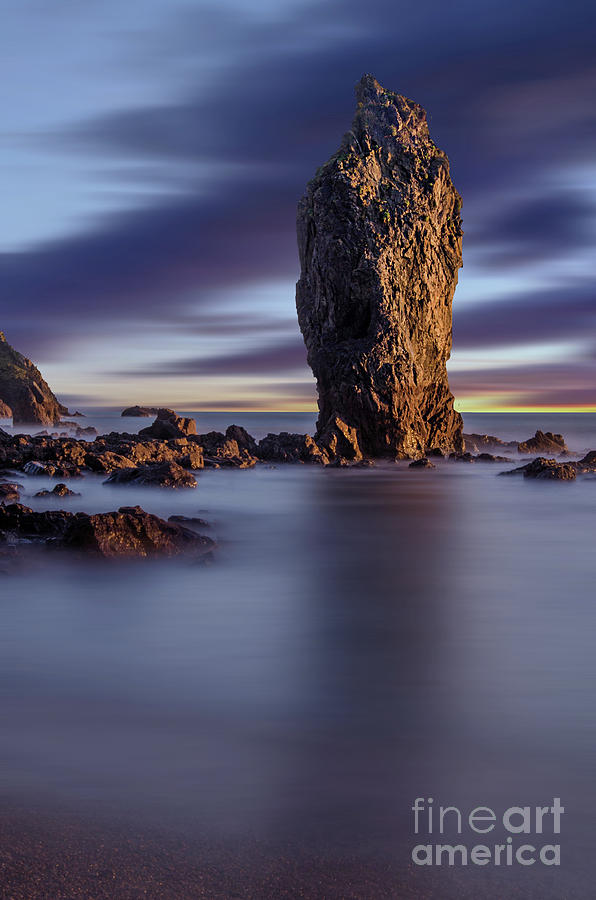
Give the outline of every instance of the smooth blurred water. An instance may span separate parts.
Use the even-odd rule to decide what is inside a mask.
[[[392,860],[407,867],[413,838],[410,808],[415,796],[461,807],[548,804],[558,795],[565,806],[562,868],[549,870],[539,897],[592,897],[596,723],[594,712],[596,681],[594,578],[595,481],[553,484],[495,477],[502,465],[439,464],[435,470],[411,470],[404,464],[334,471],[299,465],[201,472],[198,489],[180,492],[108,486],[96,475],[72,482],[83,497],[53,502],[30,497],[50,481],[25,477],[25,502],[36,508],[63,507],[94,512],[137,503],[162,516],[178,513],[206,517],[221,547],[215,564],[204,569],[181,562],[93,565],[42,562],[3,579],[0,603],[0,678],[2,705],[0,788],[4,801],[71,808],[104,819],[166,826],[185,834],[285,841],[331,853]],[[596,444],[594,418],[551,416],[537,424],[570,434],[577,449]],[[507,424],[482,416],[482,430],[504,436],[528,437],[536,427],[528,416]],[[517,884],[529,875],[519,867],[499,875]],[[480,897],[509,896],[484,882]],[[446,872],[444,897],[457,896]],[[486,868],[468,877],[491,879]],[[468,430],[480,430],[477,422],[465,417]]]

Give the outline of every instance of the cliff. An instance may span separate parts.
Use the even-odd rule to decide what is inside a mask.
[[[6,340],[4,334],[0,331],[0,406],[5,416],[12,414],[14,424],[24,424],[37,423],[48,425],[57,423],[63,415],[68,414],[67,408],[60,404],[39,371],[31,361],[11,347]]]

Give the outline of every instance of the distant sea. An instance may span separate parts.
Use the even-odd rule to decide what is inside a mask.
[[[551,484],[496,476],[507,464],[439,464],[432,470],[409,469],[406,463],[342,470],[295,465],[200,471],[196,490],[174,491],[103,484],[98,474],[72,482],[81,496],[56,500],[33,496],[51,481],[18,474],[27,506],[95,512],[136,504],[164,517],[176,514],[205,518],[220,546],[214,565],[198,568],[179,561],[100,565],[59,561],[46,554],[28,568],[2,573],[0,603],[0,797],[2,896],[14,898],[258,898],[482,900],[593,898],[596,879],[594,788],[596,774],[594,544],[596,480]],[[476,807],[549,806],[559,796],[564,807],[560,867],[416,867],[409,856],[416,843],[411,808],[417,796],[468,812]],[[596,415],[544,414],[465,414],[466,429],[522,440],[541,428],[564,433],[573,449],[596,448]],[[258,438],[268,431],[313,431],[313,413],[196,413],[200,432],[240,423]],[[122,419],[115,410],[100,410],[79,421],[105,430],[142,428],[150,419]],[[495,845],[497,833],[470,842]],[[445,843],[461,842],[448,831]]]

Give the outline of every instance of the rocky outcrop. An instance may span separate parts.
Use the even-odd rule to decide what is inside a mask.
[[[18,502],[20,498],[20,491],[21,487],[18,483],[10,482],[2,482],[0,485],[0,503],[9,503]]]
[[[329,455],[319,447],[312,437],[308,435],[296,434],[283,432],[279,434],[269,434],[259,442],[257,453],[261,461],[281,463],[291,462],[312,463],[323,465],[329,464]]]
[[[68,410],[56,398],[38,370],[31,361],[11,347],[6,340],[4,334],[0,331],[0,398],[4,411],[9,410],[12,415],[14,424],[40,423],[46,425],[56,424],[64,414],[68,414]]]
[[[104,483],[109,484],[144,486],[152,486],[176,488],[194,488],[198,485],[194,476],[175,462],[165,462],[163,463],[156,463],[130,468],[120,468],[112,473]]]
[[[257,461],[255,453],[257,448],[255,440],[243,427],[232,425],[227,428],[225,433],[214,431],[199,435],[197,439],[203,451],[204,464],[210,468],[229,467],[248,468],[254,466]]]
[[[155,416],[160,412],[159,408],[153,407],[145,407],[136,405],[124,409],[121,414],[122,417],[148,417]]]
[[[549,432],[544,432],[537,430],[534,436],[518,444],[518,452],[524,454],[541,453],[539,454],[553,453],[557,455],[568,452],[568,448],[562,435]]]
[[[465,446],[465,450],[474,453],[478,453],[489,452],[495,450],[517,452],[519,442],[515,441],[506,442],[492,435],[473,433],[464,433],[463,436]]]
[[[386,90],[370,75],[365,75],[356,88],[358,106],[351,130],[346,134],[338,152],[316,173],[298,207],[297,230],[301,269],[296,295],[298,317],[320,397],[316,441],[329,448],[348,439],[354,456],[421,456],[428,450],[462,451],[462,418],[454,410],[445,367],[451,351],[451,307],[461,256],[460,198],[451,181],[447,157],[430,139],[424,110],[411,100]]]
[[[196,421],[191,418],[180,417],[174,411],[167,409],[159,409],[155,420],[153,424],[139,431],[139,436],[164,440],[182,437],[186,437],[192,435],[196,435]]]
[[[179,524],[168,522],[137,507],[122,507],[118,511],[88,516],[77,515],[70,521],[60,542],[62,549],[83,552],[105,558],[140,557],[169,557],[182,555],[205,559],[212,554],[215,544],[213,540]]]
[[[564,464],[559,462],[555,459],[550,459],[539,457],[527,464],[518,468],[500,473],[502,475],[522,475],[526,478],[545,480],[571,481],[576,479],[577,473],[576,466],[572,463]]]
[[[11,419],[13,415],[12,410],[6,403],[0,400],[0,419]]]
[[[20,504],[13,504],[8,506],[0,506],[0,536],[7,542],[32,542],[46,545],[52,548],[72,551],[98,557],[109,558],[169,557],[183,555],[196,559],[205,559],[212,554],[215,544],[213,540],[177,523],[168,522],[137,507],[122,507],[117,511],[91,515],[84,513],[72,513],[60,510],[37,512]]]

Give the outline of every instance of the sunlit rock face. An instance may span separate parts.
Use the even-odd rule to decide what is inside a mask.
[[[445,367],[451,351],[452,301],[462,260],[461,199],[450,179],[448,158],[430,139],[425,111],[411,100],[384,89],[371,75],[365,75],[356,87],[357,109],[351,130],[344,136],[340,149],[316,173],[298,207],[297,231],[301,268],[296,297],[298,316],[319,393],[318,441],[323,444],[355,434],[361,452],[370,456],[422,456],[426,450],[462,450],[462,419],[454,409]]]
[[[38,370],[32,362],[14,349],[6,340],[4,334],[0,331],[0,405],[5,414],[12,414],[14,424],[40,423],[45,425],[57,424],[62,414],[68,414],[67,408],[60,404]]]

